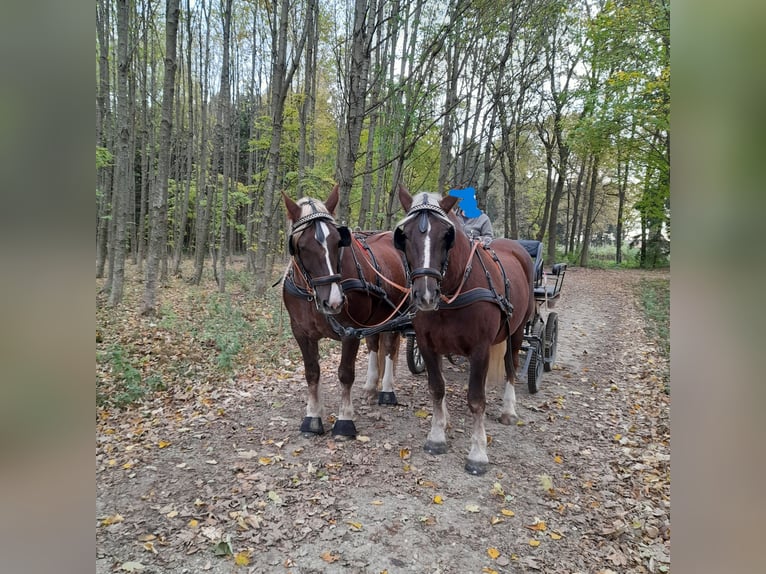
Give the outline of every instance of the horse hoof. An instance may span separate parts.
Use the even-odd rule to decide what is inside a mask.
[[[381,391],[378,396],[378,405],[399,405],[394,391],[389,392]]]
[[[310,417],[308,416],[303,419],[300,429],[301,432],[306,439],[317,435],[325,434],[321,417]]]
[[[509,426],[507,425],[511,425],[512,421],[511,415],[510,415],[506,413],[502,413],[499,419],[499,422],[504,425]]]
[[[446,443],[436,443],[429,440],[424,445],[424,451],[430,454],[435,455],[439,455],[447,453],[447,447]]]
[[[334,438],[341,440],[346,439],[351,440],[356,438],[357,433],[354,422],[351,420],[342,420],[338,419],[333,426],[332,433]]]
[[[467,460],[465,466],[466,472],[470,474],[475,476],[479,476],[483,475],[487,472],[488,468],[488,463],[483,462],[479,462]]]

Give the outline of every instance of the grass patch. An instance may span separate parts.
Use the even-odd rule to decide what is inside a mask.
[[[670,351],[669,315],[670,295],[670,282],[666,279],[644,279],[639,284],[638,288],[641,305],[646,321],[646,328],[648,335],[658,341],[660,351],[664,358],[669,359]],[[669,384],[669,372],[665,372],[663,376],[665,383]]]

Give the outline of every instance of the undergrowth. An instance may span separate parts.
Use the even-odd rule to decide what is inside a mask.
[[[670,282],[666,279],[643,279],[638,285],[639,297],[646,322],[647,333],[658,342],[660,351],[664,358],[669,359],[670,351],[670,336],[669,317],[670,295]],[[667,385],[669,385],[669,372],[662,374]]]
[[[200,287],[191,285],[181,278],[170,278],[160,293],[161,303],[156,317],[143,317],[138,314],[143,286],[135,268],[129,268],[123,304],[115,308],[97,305],[97,405],[125,408],[149,397],[152,393],[188,383],[190,379],[218,384],[247,370],[267,371],[300,361],[300,353],[291,333],[287,312],[282,309],[281,288],[270,288],[256,298],[252,276],[241,265],[227,268],[227,293],[218,293],[211,273],[205,273]]]

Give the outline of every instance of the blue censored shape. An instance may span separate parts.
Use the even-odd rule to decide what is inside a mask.
[[[463,189],[453,189],[449,191],[449,195],[457,197],[461,199],[460,203],[460,207],[468,218],[473,218],[477,217],[481,214],[481,210],[478,207],[475,196],[475,189],[472,187],[468,187]]]

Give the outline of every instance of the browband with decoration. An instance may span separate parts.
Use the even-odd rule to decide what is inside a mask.
[[[300,231],[304,228],[311,222],[319,219],[328,221],[335,224],[335,219],[328,212],[315,212],[301,217],[292,224],[291,234],[294,234]]]
[[[453,223],[449,218],[446,212],[438,205],[429,203],[428,201],[429,195],[424,196],[425,201],[416,205],[411,206],[411,207],[407,214],[395,227],[399,228],[411,219],[415,217],[419,211],[429,211],[434,213],[441,217],[445,222],[454,227]]]

